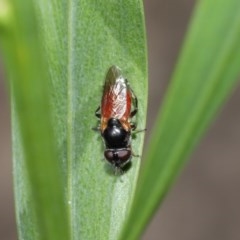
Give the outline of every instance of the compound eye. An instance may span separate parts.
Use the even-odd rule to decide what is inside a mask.
[[[131,157],[132,153],[130,149],[121,149],[119,150],[105,150],[104,154],[107,161],[108,160],[110,163],[118,165],[122,165],[126,164]]]
[[[129,160],[131,156],[131,150],[119,150],[118,153],[118,158],[123,162],[125,162]]]
[[[105,157],[109,162],[113,163],[116,157],[114,152],[110,150],[106,150],[104,153]]]

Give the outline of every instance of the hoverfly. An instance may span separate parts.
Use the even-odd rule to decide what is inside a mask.
[[[103,89],[103,93],[102,97],[101,104],[96,110],[95,114],[100,120],[100,124],[97,130],[99,130],[103,139],[105,144],[105,148],[104,155],[107,161],[113,165],[117,169],[122,169],[126,164],[130,162],[132,156],[135,156],[132,151],[131,146],[131,137],[132,131],[136,129],[136,125],[130,121],[135,116],[138,110],[138,101],[136,96],[130,86],[127,80],[123,76],[120,69],[114,65],[110,67],[107,73]]]

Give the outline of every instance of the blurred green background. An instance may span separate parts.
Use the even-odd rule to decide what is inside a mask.
[[[164,202],[162,206],[149,226],[142,239],[155,240],[159,239],[170,240],[175,239],[182,240],[223,239],[239,240],[240,209],[239,211],[240,193],[238,189],[240,181],[240,154],[239,150],[240,136],[240,113],[239,109],[240,95],[240,88],[237,88],[230,99],[193,155]],[[145,9],[148,39],[149,63],[149,73],[150,85],[147,134],[147,140],[155,118],[178,54],[194,5],[195,1],[191,0],[147,0],[145,4]],[[10,135],[10,112],[7,91],[4,87],[4,71],[1,63],[0,76],[0,181],[0,239],[7,240],[13,240],[17,239],[15,226],[12,181]]]

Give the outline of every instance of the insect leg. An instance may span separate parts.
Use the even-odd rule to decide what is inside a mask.
[[[146,129],[142,129],[134,131],[133,134],[137,134],[137,133],[146,131],[148,129],[144,128]],[[135,130],[134,128],[133,130]]]
[[[140,155],[138,154],[136,154],[132,152],[132,156],[135,157],[140,157]]]
[[[100,107],[100,106],[96,109],[95,114],[95,115],[97,118],[101,118]],[[101,131],[100,126],[96,127],[93,127],[92,130],[97,131],[99,131],[97,132]]]
[[[136,128],[136,124],[134,123],[130,123],[131,130],[134,131]]]
[[[138,111],[138,100],[132,89],[130,89],[132,94],[133,106],[134,108],[130,115],[131,118],[135,116]]]
[[[101,118],[100,107],[100,106],[96,109],[95,114],[95,115],[97,118]]]
[[[92,127],[93,132],[94,131],[101,132],[100,126],[96,127]]]

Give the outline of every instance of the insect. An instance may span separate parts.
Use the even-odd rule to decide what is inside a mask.
[[[122,169],[126,164],[130,162],[132,156],[135,156],[132,151],[131,146],[131,139],[132,131],[136,129],[136,126],[131,120],[136,114],[138,110],[138,101],[136,96],[130,86],[127,80],[122,75],[121,70],[117,66],[113,65],[108,71],[106,76],[101,103],[101,104],[96,110],[95,114],[100,120],[100,124],[97,130],[99,130],[103,139],[105,144],[105,148],[104,155],[107,161],[113,165],[117,169]]]

